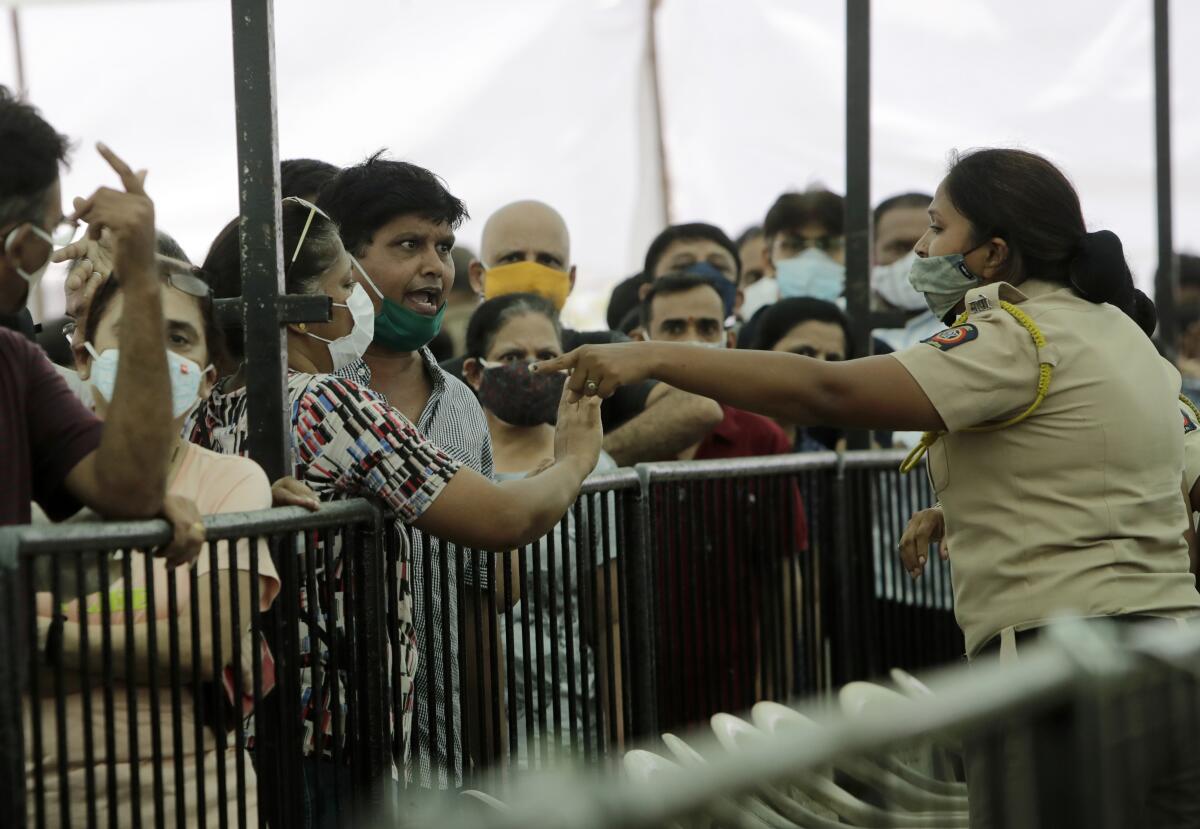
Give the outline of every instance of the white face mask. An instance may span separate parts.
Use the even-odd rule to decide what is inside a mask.
[[[915,251],[911,251],[902,258],[888,265],[878,265],[873,268],[871,274],[871,288],[881,298],[895,308],[907,311],[923,310],[927,307],[924,295],[913,289],[909,279],[910,267],[917,257]]]
[[[345,304],[333,303],[333,307],[345,307],[350,311],[353,321],[353,327],[348,335],[332,340],[326,339],[310,332],[306,332],[310,337],[326,343],[335,372],[360,360],[373,340],[375,319],[373,304],[361,285],[356,283]]]
[[[54,241],[50,234],[35,225],[30,225],[32,233],[49,244],[46,260],[41,266],[31,273],[25,271],[18,265],[14,266],[17,272],[28,284],[28,289],[25,301],[22,305],[27,304],[29,298],[36,291],[37,287],[48,268],[52,256],[55,249]],[[16,227],[5,237],[4,251],[7,256],[10,252],[11,247],[20,228]]]
[[[168,350],[166,354],[172,395],[172,418],[177,419],[188,413],[199,402],[199,389],[205,374],[213,369],[212,364],[203,369],[194,361]],[[91,343],[84,343],[85,348],[93,358],[89,381],[96,391],[106,402],[111,403],[119,364],[119,349],[107,349],[98,355]]]
[[[779,298],[778,282],[772,277],[763,277],[743,290],[743,300],[739,313],[743,320],[748,321],[762,308],[775,303]]]

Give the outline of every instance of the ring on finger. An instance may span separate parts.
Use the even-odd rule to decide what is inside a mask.
[[[585,385],[585,390],[590,394],[595,394],[598,390],[598,384],[594,381],[589,380]]]

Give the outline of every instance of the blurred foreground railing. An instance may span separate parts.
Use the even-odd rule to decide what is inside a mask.
[[[864,682],[843,688],[840,707],[823,698],[786,707],[759,703],[746,721],[720,713],[703,732],[652,740],[626,755],[623,775],[577,766],[531,776],[514,788],[489,779],[482,787],[500,796],[447,797],[416,823],[421,826],[504,827],[663,827],[668,826],[823,827],[852,826],[964,827],[985,826],[1038,829],[1194,826],[1200,811],[1200,704],[1200,628],[1168,623],[1130,628],[1103,621],[1076,621],[1054,626],[1007,665],[990,658],[925,674],[926,686],[904,677],[908,695]],[[972,769],[969,791],[962,781],[963,755]],[[927,760],[949,759],[940,766]]]

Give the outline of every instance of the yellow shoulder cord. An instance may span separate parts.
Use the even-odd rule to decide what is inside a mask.
[[[1042,350],[1047,344],[1045,337],[1036,324],[1027,314],[1011,303],[1001,300],[1000,307],[1016,319],[1027,331],[1033,340],[1039,359],[1039,373],[1035,397],[1031,404],[1021,413],[1005,421],[967,428],[963,431],[984,432],[1000,430],[1014,425],[1026,419],[1038,409],[1047,395],[1053,372],[1053,365],[1041,357]],[[901,473],[907,473],[914,468],[932,445],[945,433],[941,432],[925,432],[918,443],[900,466]],[[956,319],[954,327],[964,324],[969,316],[965,312]],[[1200,411],[1196,415],[1200,421]]]
[[[1200,425],[1200,410],[1194,402],[1184,394],[1180,394],[1179,399],[1192,413],[1196,419],[1197,425]]]

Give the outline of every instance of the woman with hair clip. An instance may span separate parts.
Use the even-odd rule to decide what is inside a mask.
[[[359,359],[371,342],[375,318],[369,297],[356,279],[357,261],[343,248],[337,225],[319,208],[299,198],[286,198],[281,209],[286,293],[329,296],[333,304],[330,322],[287,325],[288,399],[297,477],[323,500],[358,497],[372,498],[394,513],[402,538],[409,525],[453,544],[484,550],[507,549],[533,543],[553,528],[573,504],[583,481],[596,465],[602,439],[598,401],[559,402],[551,463],[534,476],[496,483],[454,460],[420,433],[410,421],[372,392],[331,374]],[[336,769],[319,759],[333,754],[333,716],[353,723],[347,701],[335,715],[332,702],[334,671],[324,670],[321,688],[313,688],[314,665],[329,660],[326,642],[346,627],[342,599],[342,550],[332,550],[333,571],[317,566],[319,578],[334,582],[325,606],[306,612],[303,651],[302,697],[310,701],[303,747],[306,755],[305,826],[328,826],[336,824],[338,806],[348,795],[346,768]],[[399,701],[393,759],[398,767],[408,764],[414,681],[419,651],[413,619],[408,546],[401,543],[393,595],[398,652],[390,654],[390,670]],[[240,368],[220,382],[194,416],[190,439],[202,446],[232,455],[247,452],[248,418],[244,372]],[[241,294],[235,220],[214,241],[204,265],[217,297]]]
[[[945,521],[902,540],[902,560],[914,579],[922,573],[931,540],[954,549],[953,574],[957,616],[971,659],[992,651],[1010,660],[1035,632],[1061,613],[1087,618],[1109,617],[1124,625],[1196,616],[1200,601],[1189,566],[1189,519],[1182,488],[1183,431],[1180,427],[1180,373],[1159,355],[1147,335],[1155,327],[1153,304],[1134,287],[1118,237],[1109,231],[1087,232],[1077,193],[1061,170],[1039,155],[1013,149],[983,149],[956,156],[929,206],[930,226],[916,246],[910,281],[949,328],[897,354],[831,363],[785,353],[720,351],[663,343],[587,347],[536,367],[540,370],[571,370],[570,392],[604,397],[618,386],[650,377],[727,404],[807,425],[827,424],[927,432],[906,469],[928,448],[928,469]],[[1129,819],[1119,825],[1159,826],[1168,814],[1200,814],[1194,786],[1181,780],[1180,768],[1195,768],[1190,754],[1166,768],[1171,752],[1157,751],[1151,766],[1128,780]],[[972,826],[988,826],[990,814],[979,763],[968,757]],[[1019,772],[1016,753],[1005,756],[1005,772]]]

